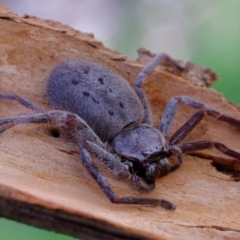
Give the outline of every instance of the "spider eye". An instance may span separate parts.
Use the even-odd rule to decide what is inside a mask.
[[[158,151],[162,153],[167,152],[167,148],[165,146],[161,146],[160,150]]]
[[[150,154],[146,152],[142,152],[142,156],[144,157],[148,157],[149,155]]]

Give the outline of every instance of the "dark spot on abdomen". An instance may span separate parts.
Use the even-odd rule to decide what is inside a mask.
[[[74,85],[78,84],[78,80],[77,79],[73,79],[72,82]]]
[[[122,108],[124,108],[124,106],[122,102],[119,102],[119,106]]]
[[[104,81],[102,77],[99,77],[98,80],[100,83],[100,84],[104,84]]]
[[[99,101],[92,97],[92,101],[97,104],[99,104]]]
[[[85,67],[83,71],[84,71],[85,74],[88,74],[89,72],[89,67]]]
[[[115,114],[111,111],[109,111],[109,115],[112,116]]]
[[[88,92],[83,92],[83,95],[88,97],[89,95],[90,97],[90,93]]]

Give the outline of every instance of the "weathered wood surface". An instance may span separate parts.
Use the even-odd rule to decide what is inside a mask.
[[[15,127],[1,134],[0,139],[0,215],[26,223],[77,237],[84,236],[107,239],[117,239],[121,238],[138,239],[148,238],[153,239],[240,239],[240,184],[227,174],[218,171],[210,162],[226,163],[240,170],[239,164],[214,150],[204,151],[193,156],[185,156],[183,165],[180,169],[157,181],[156,189],[147,196],[167,199],[177,205],[177,209],[173,211],[168,211],[158,207],[130,205],[117,205],[110,202],[82,165],[77,146],[69,141],[62,134],[58,139],[50,135],[50,126],[29,124]],[[45,109],[50,109],[46,95],[46,80],[51,69],[61,61],[71,59],[82,59],[98,62],[114,70],[120,74],[132,84],[138,73],[143,67],[142,63],[128,61],[126,57],[105,47],[90,34],[81,33],[61,24],[50,21],[46,21],[27,16],[19,18],[1,5],[0,15],[0,91],[22,95]],[[240,119],[239,109],[225,100],[219,93],[209,89],[195,86],[190,82],[166,72],[157,70],[151,74],[144,86],[147,92],[154,117],[154,124],[157,126],[164,108],[171,97],[178,95],[188,95],[210,105],[218,110]],[[206,117],[185,141],[208,140],[220,141],[240,152],[240,133],[237,129]],[[106,172],[108,180],[119,195],[127,195],[142,196],[133,189],[131,183],[127,181],[119,181],[110,174]],[[14,101],[0,100],[0,116],[7,116],[30,112]],[[180,106],[173,128],[173,132],[190,117],[194,110],[184,106]]]

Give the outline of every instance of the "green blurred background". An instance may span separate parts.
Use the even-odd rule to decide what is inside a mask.
[[[108,47],[116,50],[126,55],[133,60],[137,58],[137,49],[143,47],[148,49],[155,53],[164,52],[177,59],[188,59],[199,65],[208,67],[218,73],[220,80],[213,87],[231,101],[236,103],[240,103],[240,70],[239,66],[240,60],[240,1],[236,0],[227,1],[225,0],[180,0],[69,0],[53,0],[49,1],[45,0],[34,1],[28,0],[8,0],[0,2],[6,4],[11,10],[21,16],[26,13],[46,19],[53,19],[69,25],[84,32],[91,32]],[[4,219],[0,219],[0,238],[5,240],[38,239],[72,239],[70,237],[38,229]]]

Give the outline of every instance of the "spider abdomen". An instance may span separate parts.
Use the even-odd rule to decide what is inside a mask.
[[[99,64],[85,61],[70,61],[58,65],[51,73],[48,81],[47,90],[48,96],[51,103],[56,108],[74,113],[78,115],[87,122],[90,127],[95,131],[102,141],[108,141],[121,131],[126,126],[132,123],[141,123],[143,116],[143,108],[135,92],[123,78],[107,68]]]

